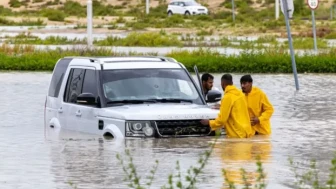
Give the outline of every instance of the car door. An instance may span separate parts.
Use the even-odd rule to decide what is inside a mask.
[[[69,76],[65,88],[62,102],[61,106],[58,111],[60,119],[63,123],[61,123],[66,129],[73,130],[77,130],[79,129],[77,125],[78,114],[76,106],[76,97],[81,93],[84,74],[85,73],[85,69],[72,67],[70,70]]]
[[[184,2],[180,2],[179,10],[180,14],[183,14],[184,15],[187,9],[186,4]]]
[[[98,134],[99,132],[98,125],[99,127],[98,118],[97,120],[98,111],[99,109],[97,105],[79,104],[76,104],[75,108],[76,114],[76,122],[78,128],[79,126],[81,131],[90,133],[94,133]],[[98,82],[97,71],[93,68],[87,68],[86,67],[82,86],[82,90],[81,93],[89,93],[94,94],[92,95],[96,97],[96,101],[97,103],[98,91]]]
[[[45,104],[45,120],[46,126],[54,126],[58,127],[58,126],[62,127],[64,125],[60,124],[60,121],[58,117],[58,112],[61,105],[62,97],[59,97],[63,94],[61,90],[62,85],[64,85],[64,79],[66,82],[66,77],[65,79],[63,78],[67,76],[67,69],[72,59],[70,58],[63,58],[65,59],[60,59],[57,63],[54,69],[50,83],[48,93]],[[58,124],[57,122],[58,119]]]

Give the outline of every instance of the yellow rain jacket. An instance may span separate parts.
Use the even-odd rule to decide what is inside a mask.
[[[221,101],[220,111],[216,119],[210,121],[210,126],[212,130],[216,130],[224,126],[226,130],[227,136],[230,138],[248,138],[254,135],[255,131],[251,127],[249,115],[246,101],[243,93],[233,85],[228,85],[224,92],[225,94]]]
[[[251,92],[245,95],[248,106],[249,113],[251,117],[258,117],[259,121],[261,122],[251,127],[260,134],[264,135],[268,135],[271,134],[271,128],[270,119],[274,111],[274,109],[272,105],[269,101],[266,95],[263,91],[256,87],[252,87],[252,88]]]

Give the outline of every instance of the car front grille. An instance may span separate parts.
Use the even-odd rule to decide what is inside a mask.
[[[198,9],[198,11],[205,11],[205,9]]]
[[[211,130],[209,126],[203,126],[200,122],[200,120],[162,120],[158,121],[155,121],[156,128],[159,135],[162,136],[205,136],[210,134]]]

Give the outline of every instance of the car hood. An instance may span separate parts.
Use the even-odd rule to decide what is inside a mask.
[[[209,108],[207,105],[187,104],[165,104],[162,103],[158,104],[142,104],[140,105],[136,104],[110,107],[106,108],[102,108],[98,116],[110,118],[114,119],[131,120],[169,120],[174,119],[178,120],[185,119],[213,119],[217,118],[218,110]]]

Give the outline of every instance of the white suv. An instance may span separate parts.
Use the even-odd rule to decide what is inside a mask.
[[[167,10],[168,17],[169,16],[175,14],[180,14],[190,16],[188,15],[193,15],[208,14],[208,9],[193,0],[172,0],[169,4]]]
[[[210,109],[207,102],[218,102],[221,98],[221,93],[214,91],[207,95],[208,99],[206,102],[199,87],[188,72],[184,65],[171,58],[162,57],[66,57],[59,60],[56,64],[53,72],[45,105],[45,127],[56,127],[117,138],[132,137],[161,137],[184,136],[207,136],[213,134],[208,126],[201,126],[200,119],[213,119],[217,118],[218,110]]]

